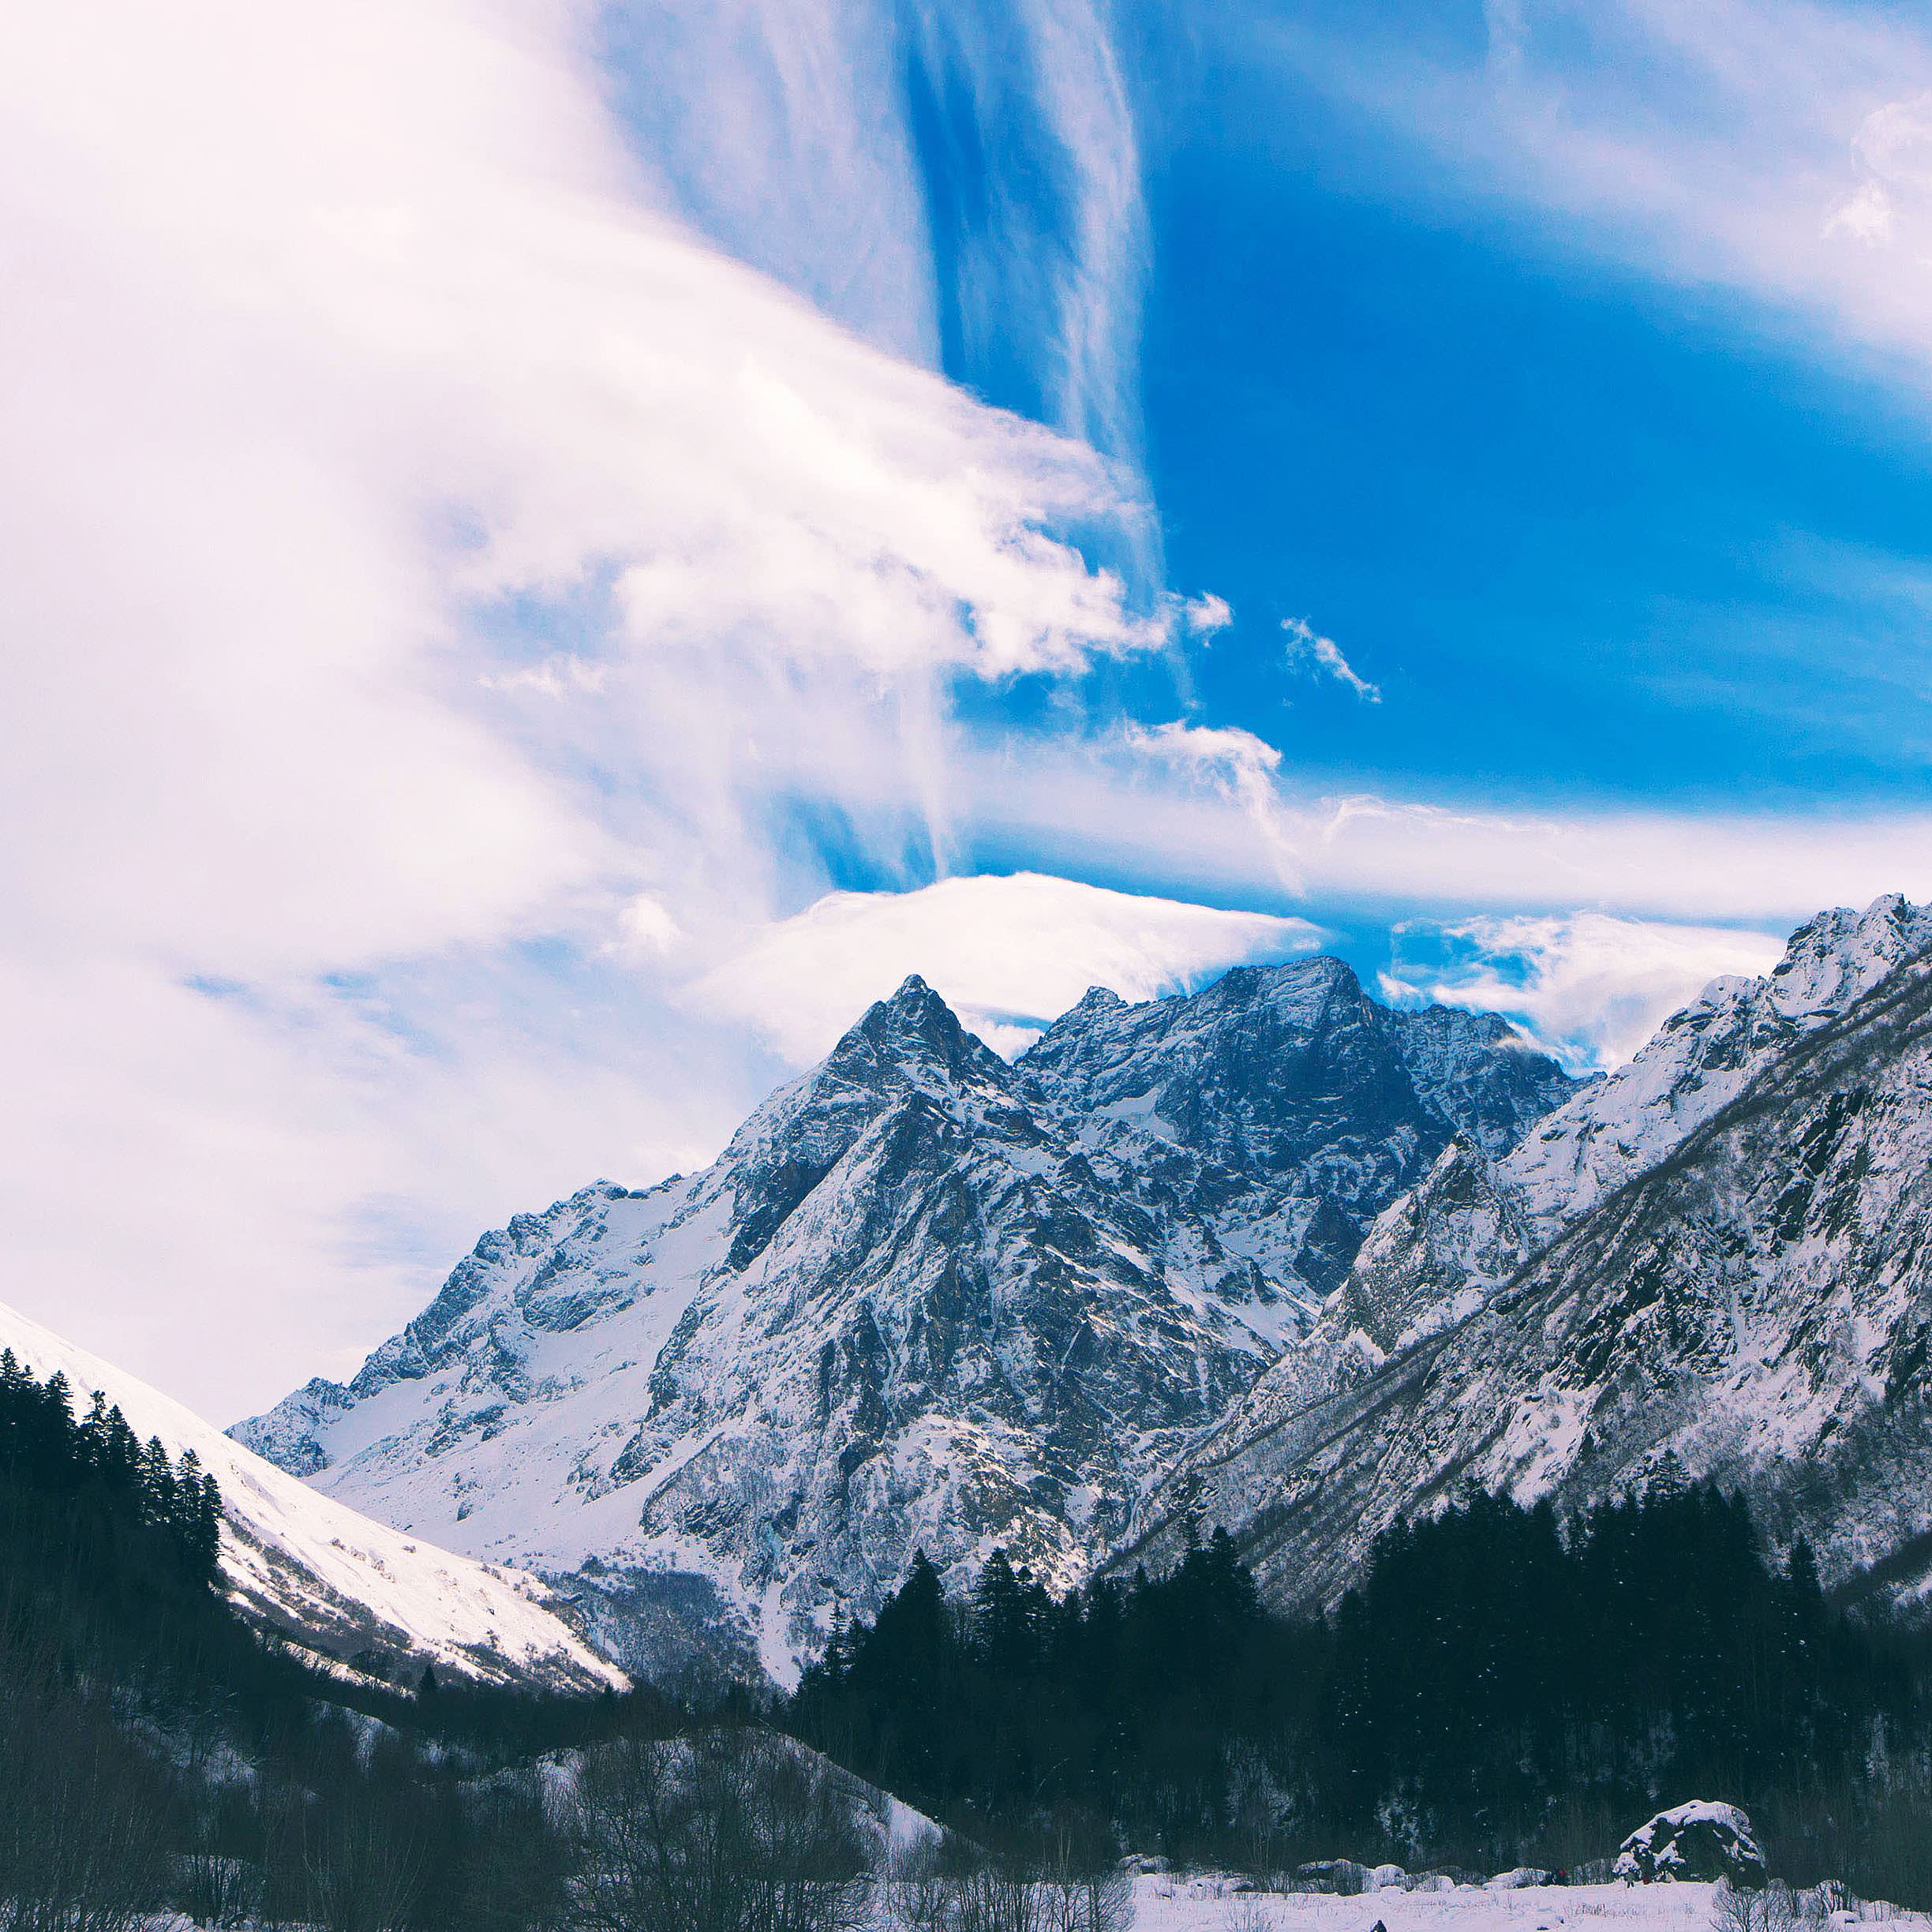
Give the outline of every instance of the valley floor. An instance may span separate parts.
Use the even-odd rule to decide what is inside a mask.
[[[1440,1892],[1380,1889],[1354,1896],[1235,1893],[1226,1878],[1175,1874],[1144,1875],[1135,1880],[1135,1932],[1372,1932],[1379,1923],[1388,1932],[1709,1932],[1718,1925],[1717,1886],[1697,1883],[1627,1885],[1619,1883],[1497,1890],[1470,1885]],[[1917,1932],[1932,1926],[1932,1917],[1878,1902],[1864,1902],[1855,1911],[1797,1922],[1826,1926],[1882,1919]]]

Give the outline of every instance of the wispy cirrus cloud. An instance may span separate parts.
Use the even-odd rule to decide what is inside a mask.
[[[11,21],[0,102],[0,249],[34,264],[0,315],[0,375],[13,459],[0,485],[0,616],[11,642],[0,676],[9,1108],[0,1164],[25,1300],[219,1413],[335,1362],[408,1310],[425,1282],[338,1236],[416,1197],[441,1230],[474,1226],[615,1163],[643,1173],[688,1157],[765,1081],[769,1059],[668,1005],[669,977],[823,885],[776,828],[800,798],[872,848],[945,842],[949,680],[1057,675],[1165,644],[1176,614],[1089,566],[1066,533],[1146,520],[1131,474],[1084,444],[986,405],[898,353],[919,331],[857,335],[695,233],[609,112],[594,9],[346,3],[320,28],[232,0],[195,0],[166,17],[132,3]],[[262,1282],[279,1283],[275,1320],[257,1320]]]
[[[1173,724],[1117,739],[1030,745],[1024,758],[990,746],[961,746],[956,760],[962,848],[1009,850],[1022,831],[1043,867],[1105,876],[1129,871],[1150,891],[1324,907],[1394,907],[1453,919],[1466,912],[1582,908],[1658,922],[1792,926],[1827,904],[1863,904],[1887,890],[1932,899],[1932,814],[1902,810],[1684,813],[1661,809],[1447,804],[1388,791],[1325,793],[1297,777],[1276,747],[1245,730]]]
[[[1758,324],[1784,332],[1796,324],[1841,350],[1884,354],[1922,394],[1932,369],[1932,29],[1910,10],[1859,9],[1811,0],[1490,0],[1474,36],[1405,35],[1393,21],[1379,31],[1357,12],[1271,11],[1258,37],[1244,48],[1229,36],[1226,16],[1196,17],[1242,60],[1275,61],[1377,121],[1397,147],[1428,158],[1428,193],[1451,191],[1561,217],[1554,246],[1586,249],[1670,283],[1738,290],[1762,304]]]
[[[1365,702],[1379,704],[1382,700],[1380,687],[1358,675],[1333,639],[1316,633],[1305,618],[1283,619],[1281,627],[1287,635],[1290,661],[1305,665],[1319,675],[1327,675],[1345,686]]]
[[[1048,1015],[1097,979],[1131,996],[1305,943],[1310,903],[1465,914],[1591,904],[1631,919],[1765,919],[1895,886],[1923,893],[1926,825],[1477,810],[1388,794],[1326,799],[1254,731],[1088,711],[1082,676],[1225,629],[1225,602],[1164,593],[1156,523],[1136,479],[1138,305],[1148,249],[1139,133],[1106,9],[1026,0],[980,12],[861,0],[628,6],[515,9],[488,0],[344,0],[317,21],[227,0],[16,10],[0,63],[0,250],[31,265],[0,312],[0,383],[13,460],[0,484],[0,788],[8,1115],[0,1130],[0,1194],[24,1301],[219,1414],[255,1406],[392,1327],[480,1227],[604,1171],[639,1181],[703,1158],[781,1069],[900,970],[922,969],[994,1029]],[[1705,145],[1565,86],[1534,28],[1473,75],[1371,58],[1331,77],[1537,205],[1610,210],[1593,234],[1668,230],[1677,272],[1743,274],[1805,213],[1805,275],[1851,275],[1872,328],[1914,301],[1912,104],[1921,93],[1896,21],[1795,100],[1802,66],[1754,26],[1738,71],[1693,12],[1630,5],[1618,31],[1688,45],[1673,58],[1757,140],[1795,101],[1799,144],[1840,148],[1811,201],[1727,159],[1721,115]],[[942,209],[946,129],[979,154],[980,201]],[[957,701],[1020,682],[1050,695],[1010,731]],[[914,56],[939,118],[915,128],[900,87]],[[762,1032],[755,1003],[795,969],[801,990]],[[1367,698],[1373,689],[1336,647],[1311,661]],[[1891,250],[1903,291],[1887,297],[1868,265]],[[1025,401],[1038,420],[987,406],[973,388]],[[855,879],[908,890],[826,896]]]
[[[1724,975],[1759,975],[1769,971],[1783,951],[1781,938],[1751,930],[1631,919],[1587,912],[1564,915],[1514,915],[1435,924],[1405,921],[1395,927],[1392,964],[1380,977],[1384,996],[1402,1002],[1436,1002],[1497,1013],[1517,1022],[1578,1073],[1606,1069],[1626,1060],[1648,1039],[1664,1019],[1692,999],[1712,979]]]
[[[953,373],[1114,458],[1133,462],[1140,453],[1140,314],[1149,249],[1139,132],[1109,8],[1099,0],[995,0],[969,8],[869,0],[743,0],[696,9],[660,0],[635,0],[606,17],[602,39],[621,114],[664,197],[734,255],[768,271],[882,346],[933,368],[950,358]]]

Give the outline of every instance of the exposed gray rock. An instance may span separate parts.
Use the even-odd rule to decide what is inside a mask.
[[[1448,1501],[1464,1483],[1582,1506],[1666,1470],[1743,1488],[1774,1538],[1809,1537],[1830,1582],[1872,1578],[1898,1599],[1922,1600],[1932,1563],[1932,1435],[1926,1413],[1932,1321],[1932,966],[1898,942],[1932,937],[1924,915],[1885,900],[1859,921],[1841,915],[1802,930],[1780,979],[1724,988],[1691,1009],[1749,1048],[1728,1062],[1725,1103],[1700,1105],[1711,1056],[1680,1050],[1687,1032],[1715,1037],[1679,1018],[1653,1043],[1651,1065],[1619,1095],[1613,1080],[1553,1115],[1530,1140],[1604,1148],[1589,1122],[1618,1119],[1652,1162],[1613,1187],[1602,1159],[1579,1211],[1539,1239],[1541,1205],[1508,1185],[1522,1156],[1463,1174],[1449,1161],[1421,1191],[1387,1211],[1321,1324],[1279,1361],[1145,1506],[1133,1554],[1158,1563],[1177,1543],[1186,1509],[1234,1528],[1277,1601],[1332,1603],[1383,1526]],[[1818,950],[1822,929],[1855,956],[1840,971]],[[1675,1094],[1656,1079],[1661,1065],[1675,1065],[1687,1091]]]
[[[1623,1841],[1613,1869],[1616,1878],[1634,1882],[1713,1882],[1722,1880],[1739,1888],[1761,1889],[1766,1881],[1766,1862],[1754,1837],[1749,1818],[1741,1809],[1727,1803],[1694,1800],[1658,1814]]]

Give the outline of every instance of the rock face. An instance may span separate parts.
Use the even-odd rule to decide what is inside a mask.
[[[1325,1294],[1342,1279],[1368,1222],[1457,1136],[1496,1159],[1518,1146],[1527,1126],[1570,1097],[1575,1084],[1499,1018],[1443,1008],[1394,1012],[1368,998],[1346,965],[1324,957],[1275,969],[1237,968],[1195,997],[1129,1005],[1098,988],[1052,1026],[1018,1065],[1028,1089],[1061,1130],[1088,1149],[1110,1184],[1141,1196],[1157,1213],[1205,1221],[1231,1250],[1251,1256],[1270,1274]]]
[[[1725,1803],[1694,1800],[1659,1814],[1624,1840],[1615,1864],[1615,1876],[1631,1882],[1681,1882],[1726,1881],[1739,1888],[1760,1889],[1766,1881],[1766,1862],[1754,1837],[1749,1818],[1739,1807]]]
[[[1338,961],[1236,972],[1195,997],[1132,1005],[1094,991],[1012,1067],[990,1052],[916,978],[869,1012],[819,1067],[763,1105],[710,1169],[638,1194],[604,1183],[483,1238],[422,1316],[376,1352],[347,1387],[316,1381],[233,1433],[316,1486],[399,1526],[569,1582],[587,1627],[629,1664],[660,1672],[698,1635],[718,1665],[790,1676],[841,1603],[869,1612],[897,1582],[915,1547],[959,1578],[999,1543],[1060,1586],[1076,1581],[1123,1533],[1151,1485],[1311,1323],[1377,1213],[1462,1137],[1485,1162],[1503,1156],[1574,1084],[1493,1017],[1380,1008]]]
[[[1861,916],[1829,913],[1801,930],[1768,980],[1718,982],[1616,1075],[1560,1108],[1500,1162],[1457,1148],[1380,1218],[1324,1313],[1142,1507],[1132,1552],[1157,1564],[1175,1543],[1185,1508],[1234,1527],[1277,1601],[1328,1604],[1346,1586],[1376,1533],[1397,1518],[1439,1507],[1465,1484],[1581,1505],[1668,1470],[1743,1488],[1773,1537],[1808,1537],[1829,1579],[1921,1600],[1932,1589],[1932,915],[1888,898]]]

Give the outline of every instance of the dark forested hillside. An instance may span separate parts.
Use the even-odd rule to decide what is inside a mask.
[[[1814,1841],[1818,1794],[1842,1794],[1840,1810],[1893,1803],[1900,1792],[1872,1767],[1909,1762],[1924,1716],[1911,1653],[1903,1641],[1857,1627],[1828,1606],[1803,1544],[1776,1559],[1764,1549],[1745,1505],[1709,1488],[1664,1485],[1564,1526],[1550,1512],[1477,1495],[1436,1518],[1385,1533],[1365,1581],[1327,1621],[1286,1620],[1265,1612],[1225,1532],[1196,1541],[1169,1576],[1095,1585],[1058,1600],[996,1555],[968,1602],[949,1605],[923,1563],[873,1624],[841,1631],[788,1709],[799,1734],[915,1799],[983,1829],[1056,1806],[1079,1807],[1113,1822],[1137,1848],[1267,1863],[1326,1852],[1498,1866],[1538,1855],[1553,1866],[1601,1855],[1657,1806],[1694,1793],[1735,1795],[1777,1820],[1798,1863],[1838,1855]]]
[[[158,1443],[140,1444],[119,1414],[99,1398],[78,1418],[61,1376],[42,1383],[0,1351],[0,1924],[80,1932],[119,1932],[165,1904],[208,1924],[300,1921],[344,1932],[526,1926],[552,1915],[566,1858],[533,1756],[554,1746],[670,1728],[676,1712],[656,1696],[541,1700],[424,1681],[413,1694],[330,1678],[256,1633],[226,1601],[219,1586],[220,1496],[189,1453],[172,1464]]]
[[[129,1639],[155,1661],[172,1646],[193,1646],[227,1625],[215,1594],[222,1515],[217,1485],[199,1469],[191,1450],[174,1464],[158,1440],[141,1445],[119,1413],[96,1396],[87,1416],[76,1419],[64,1377],[39,1383],[6,1350],[0,1352],[0,1615],[11,1634],[59,1631],[69,1652],[106,1649],[122,1657]]]
[[[1173,1570],[1055,1596],[997,1552],[966,1599],[952,1601],[923,1557],[872,1623],[844,1623],[780,1717],[800,1739],[1037,1870],[1103,1874],[1125,1848],[1225,1860],[1270,1873],[1309,1855],[1561,1866],[1601,1855],[1653,1810],[1694,1794],[1743,1801],[1791,1877],[1831,1875],[1906,1902],[1929,1900],[1923,1657],[1903,1634],[1853,1623],[1826,1601],[1805,1546],[1769,1552],[1743,1503],[1709,1488],[1662,1484],[1572,1522],[1477,1493],[1437,1518],[1386,1532],[1362,1584],[1327,1621],[1270,1613],[1226,1531],[1193,1537]],[[585,1833],[624,1831],[646,1811],[701,1834],[700,1787],[758,1817],[821,1820],[792,1851],[837,1892],[856,1855],[824,1772],[787,1744],[718,1743],[715,1726],[660,1747],[691,1717],[651,1694],[537,1701],[422,1681],[414,1691],[322,1675],[240,1620],[219,1586],[219,1496],[189,1460],[171,1464],[99,1400],[78,1417],[59,1379],[41,1383],[0,1354],[0,1892],[38,1925],[116,1932],[165,1905],[209,1923],[305,1922],[340,1932],[488,1932],[572,1922],[593,1858]],[[588,1749],[582,1794],[560,1808],[539,1755],[565,1745]]]

